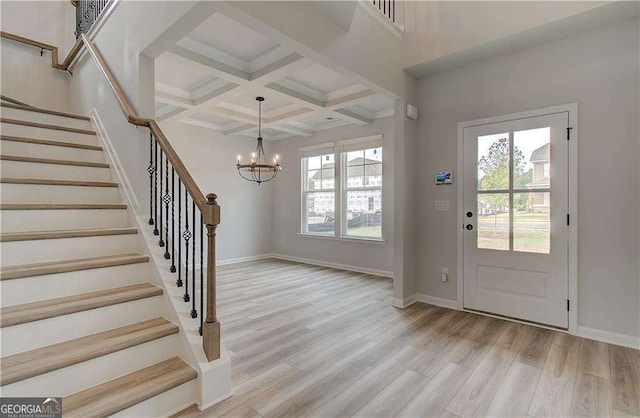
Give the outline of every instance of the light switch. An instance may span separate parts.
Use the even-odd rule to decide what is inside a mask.
[[[434,207],[436,211],[449,211],[450,209],[450,201],[448,200],[435,200],[434,203]]]

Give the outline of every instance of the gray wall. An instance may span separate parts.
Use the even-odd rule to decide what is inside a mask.
[[[636,336],[640,334],[640,272],[639,259],[640,237],[639,42],[639,21],[634,20],[431,76],[420,80],[418,106],[420,110],[418,152],[426,168],[423,172],[429,178],[416,190],[419,232],[417,243],[418,274],[417,292],[448,299],[456,299],[456,206],[458,179],[453,187],[436,187],[429,176],[437,170],[455,169],[457,158],[457,123],[487,117],[574,102],[578,103],[579,132],[578,159],[579,239],[578,246],[579,326]],[[452,212],[435,212],[434,200],[451,200]],[[440,281],[441,267],[448,267],[452,278],[447,284]]]
[[[256,140],[248,137],[227,136],[209,129],[176,122],[161,124],[162,129],[188,170],[204,193],[217,193],[218,203],[221,207],[221,222],[217,230],[217,242],[216,251],[219,262],[271,253],[271,189],[274,183],[266,183],[260,186],[242,179],[238,174],[235,167],[237,155],[242,154],[246,156],[255,149]]]
[[[318,132],[312,137],[294,137],[283,140],[267,143],[267,153],[279,154],[284,170],[271,185],[273,189],[272,252],[289,256],[316,260],[390,272],[393,271],[393,225],[394,143],[393,116],[377,120],[373,124],[365,126],[349,126],[330,129]],[[383,133],[383,228],[384,244],[363,242],[354,240],[340,241],[317,238],[299,237],[301,213],[301,169],[300,147]]]

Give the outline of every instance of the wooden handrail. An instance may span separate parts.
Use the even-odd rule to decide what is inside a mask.
[[[158,124],[154,119],[139,117],[124,91],[101,54],[92,42],[83,33],[62,64],[58,63],[58,51],[57,47],[6,32],[0,31],[1,37],[42,49],[50,50],[52,54],[52,67],[56,69],[67,70],[81,50],[85,47],[112,89],[123,113],[129,123],[138,126],[144,126],[149,128],[156,142],[160,147],[202,214],[203,222],[207,229],[208,252],[207,257],[207,316],[202,328],[203,342],[203,349],[208,360],[212,361],[220,357],[220,326],[216,316],[216,279],[215,256],[215,239],[217,226],[220,222],[220,208],[216,200],[217,196],[213,194],[204,195],[184,165]]]

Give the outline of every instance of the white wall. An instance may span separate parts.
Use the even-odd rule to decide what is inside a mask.
[[[579,326],[632,336],[640,336],[640,267],[639,263],[640,219],[639,40],[639,20],[633,20],[431,76],[419,81],[419,154],[425,165],[424,173],[428,176],[438,170],[455,169],[457,156],[457,123],[487,117],[575,102],[579,105],[578,173],[579,189],[578,247]],[[456,211],[436,212],[433,208],[434,200],[450,200],[452,209],[456,207],[458,180],[453,187],[438,187],[428,180],[415,190],[418,198],[419,237],[417,241],[418,275],[418,292],[446,299],[456,299],[456,236],[458,224]],[[443,284],[439,279],[441,267],[449,267],[452,280]]]
[[[178,19],[193,7],[194,2],[152,2],[122,1],[117,7],[95,38],[94,43],[102,55],[140,116],[153,116],[153,94],[154,72],[153,60],[142,54],[146,48],[161,35]],[[127,122],[110,87],[92,59],[88,54],[84,55],[73,69],[74,74],[70,83],[70,111],[86,115],[91,109],[96,109],[107,129],[124,170],[132,185],[133,193],[141,204],[137,209],[142,215],[148,211],[148,176],[146,169],[148,158],[148,138],[149,132],[147,128],[137,128]]]
[[[394,203],[394,140],[393,117],[376,120],[372,125],[339,127],[318,132],[312,137],[295,137],[266,143],[268,153],[278,154],[285,170],[270,184],[273,188],[272,249],[274,253],[293,257],[310,259],[388,272],[393,272]],[[301,214],[301,166],[300,147],[361,137],[383,133],[383,235],[386,243],[371,243],[353,240],[341,241],[312,237],[299,237]]]
[[[255,148],[256,140],[248,137],[226,136],[209,129],[176,122],[161,123],[163,131],[200,188],[205,193],[214,193],[218,195],[217,201],[221,208],[221,222],[217,229],[217,241],[216,253],[218,262],[269,254],[271,250],[271,196],[274,183],[266,183],[259,186],[242,179],[235,168],[236,158],[239,154],[249,155]]]
[[[2,38],[0,42],[0,54],[2,94],[38,107],[67,111],[69,107],[69,74],[62,71],[51,69],[51,53],[46,50],[41,58],[39,49]],[[3,31],[29,38],[58,47],[58,60],[62,62],[75,42],[73,32],[75,28],[75,10],[70,1],[0,1],[0,25]]]

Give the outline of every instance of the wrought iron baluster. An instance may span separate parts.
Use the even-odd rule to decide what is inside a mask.
[[[172,249],[171,254],[172,264],[170,268],[170,272],[174,273],[176,272],[175,257],[175,171],[172,166],[172,171],[171,180],[172,178],[171,187],[171,235],[172,241],[171,239]]]
[[[204,297],[204,284],[203,261],[203,246],[205,230],[204,222],[202,212],[200,216],[201,233],[200,234],[200,313],[201,311],[200,320],[199,335],[202,336],[203,323],[204,313],[204,307],[203,303]]]
[[[149,148],[150,155],[149,158],[149,165],[147,170],[149,174],[149,204],[150,208],[149,221],[149,225],[154,225],[153,212],[153,175],[155,168],[153,161],[153,135],[150,131]]]
[[[163,164],[162,159],[163,161],[164,150],[160,149],[159,171],[160,185],[160,194],[158,197],[159,202],[158,203],[160,207],[159,212],[159,222],[157,223],[159,226],[159,238],[158,245],[163,248],[165,244],[163,240],[163,235],[162,231],[163,225],[162,197],[163,183]]]
[[[165,249],[164,258],[169,259],[170,257],[168,241],[169,221],[169,210],[168,206],[171,201],[171,197],[169,194],[169,164],[167,156],[165,154],[165,193],[163,199],[165,206]]]
[[[154,207],[154,232],[153,230],[154,235],[159,235],[157,224],[158,215],[157,208],[157,201],[158,197],[157,188],[157,174],[158,152],[158,146],[157,141],[154,144],[154,152],[155,156],[154,163],[154,168],[153,172],[154,176],[154,197],[153,201]]]
[[[185,271],[184,282],[185,292],[182,299],[186,302],[190,301],[188,282],[189,264],[189,240],[191,237],[191,233],[189,230],[189,224],[188,195],[186,188],[185,189],[185,230],[183,234],[183,238],[185,239]]]
[[[181,234],[182,223],[181,218],[181,194],[182,184],[180,178],[178,178],[178,237],[178,241],[179,239],[178,246],[178,278],[176,282],[177,287],[182,287],[183,283],[181,275],[182,269],[181,265],[182,261],[181,254],[182,243]]]
[[[196,301],[196,274],[195,270],[196,256],[196,250],[197,230],[195,212],[195,201],[192,200],[192,210],[193,232],[192,259],[192,303],[191,318],[197,318]]]

